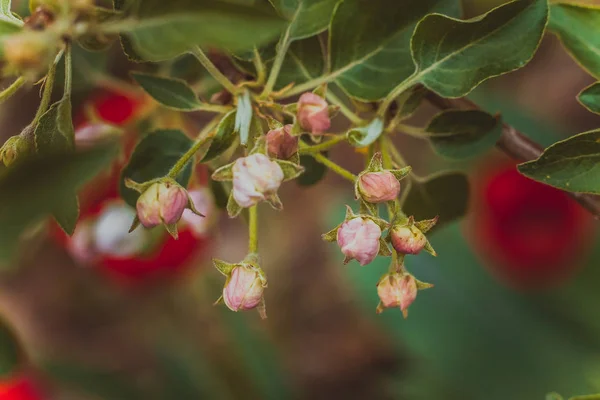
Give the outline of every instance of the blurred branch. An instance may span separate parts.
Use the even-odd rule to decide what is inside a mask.
[[[526,136],[510,125],[504,123],[503,126],[502,136],[496,144],[496,147],[512,158],[521,162],[531,161],[540,157],[543,151],[543,147]],[[453,99],[442,98],[429,90],[425,96],[428,101],[435,106],[443,110],[450,109],[480,109],[477,105],[468,99],[465,98]],[[600,196],[581,193],[567,192],[566,193],[597,218],[600,218]]]

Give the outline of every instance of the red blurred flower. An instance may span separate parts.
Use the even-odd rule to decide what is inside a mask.
[[[49,398],[45,395],[44,395],[39,383],[29,376],[22,374],[14,376],[7,380],[0,381],[0,400],[45,400]]]
[[[575,272],[581,261],[581,255],[589,244],[591,235],[591,216],[564,192],[524,177],[517,170],[515,165],[505,165],[488,172],[475,187],[474,193],[473,238],[476,247],[489,263],[492,270],[499,278],[513,286],[524,288],[549,286],[563,281]]]

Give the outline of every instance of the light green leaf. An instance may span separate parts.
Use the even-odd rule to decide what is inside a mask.
[[[334,7],[341,0],[269,0],[282,16],[289,21],[289,38],[293,40],[309,37],[317,34],[325,30],[329,25]]]
[[[409,193],[403,206],[403,211],[410,216],[414,216],[416,220],[430,219],[436,216],[440,216],[438,222],[431,232],[443,226],[460,218],[466,214],[469,196],[469,184],[467,178],[464,174],[457,172],[448,172],[431,176],[422,181],[413,183]]]
[[[138,55],[149,61],[160,61],[172,58],[188,51],[195,46],[205,46],[235,50],[248,49],[268,42],[280,34],[285,24],[273,11],[262,7],[241,5],[215,0],[179,0],[175,1],[153,0],[139,0],[139,7],[132,7],[137,13],[130,13],[129,18],[114,25],[115,29],[123,32]]]
[[[146,135],[136,147],[128,163],[121,173],[120,190],[121,196],[130,206],[135,207],[140,193],[125,186],[125,179],[128,178],[136,182],[141,183],[165,176],[177,162],[191,147],[193,143],[184,133],[178,130],[157,130]],[[184,187],[187,187],[192,173],[192,161],[185,166],[183,170],[176,179],[178,183]]]
[[[372,120],[369,124],[365,126],[352,129],[347,134],[349,143],[356,147],[366,147],[372,144],[380,137],[383,132],[384,127],[384,123],[381,118],[377,118]]]
[[[239,133],[240,137],[240,144],[243,146],[247,146],[250,138],[250,130],[251,124],[253,117],[253,113],[252,104],[249,91],[246,90],[243,94],[239,95],[237,99],[238,103],[237,106],[237,110],[235,116],[234,127],[235,131]]]
[[[577,62],[592,75],[596,78],[600,80],[600,7],[591,5],[567,3],[560,2],[551,5],[550,10],[550,18],[549,29],[556,34],[566,49]]]
[[[75,193],[78,188],[107,166],[116,154],[116,145],[95,148],[82,153],[56,153],[43,156],[35,156],[4,171],[0,176],[0,226],[4,227],[0,231],[0,259],[6,260],[11,258],[15,251],[21,233],[32,224],[61,206],[64,200],[65,194]]]
[[[463,97],[482,82],[492,77],[504,74],[522,67],[532,58],[542,38],[548,17],[548,7],[547,0],[515,0],[492,10],[484,15],[464,21],[437,14],[428,15],[419,22],[412,37],[411,48],[416,67],[415,75],[409,80],[420,82],[443,97]]]
[[[600,82],[596,82],[585,89],[578,95],[578,101],[585,107],[590,111],[594,113],[600,114]]]
[[[475,110],[448,110],[436,115],[425,129],[436,152],[445,157],[456,159],[462,159],[472,157],[494,146],[499,139],[502,133],[502,123],[500,117],[495,117],[483,111]]]
[[[23,25],[23,21],[22,21],[12,13],[11,8],[11,0],[0,0],[0,36],[1,36],[19,31]]]
[[[345,0],[336,8],[331,22],[330,37],[331,74],[337,77],[336,81],[350,96],[365,101],[376,101],[386,96],[392,88],[406,79],[415,71],[410,52],[410,39],[417,22],[427,14],[433,12],[440,12],[448,15],[459,16],[459,0],[369,0],[363,1]]]
[[[198,99],[192,88],[188,86],[186,82],[182,80],[141,73],[132,73],[131,75],[142,88],[155,100],[165,106],[176,110],[189,111],[193,111],[202,108],[202,104]]]
[[[536,160],[521,164],[517,167],[523,175],[546,184],[566,191],[587,193],[600,194],[600,130],[596,130],[579,134],[565,140],[556,143],[547,148],[540,157]]]
[[[237,134],[235,128],[236,111],[234,110],[224,116],[217,127],[217,131],[210,145],[208,150],[200,162],[205,163],[211,161],[230,148],[237,138]]]

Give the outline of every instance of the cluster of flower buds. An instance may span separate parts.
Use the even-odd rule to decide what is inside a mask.
[[[0,149],[0,159],[5,166],[7,167],[14,163],[18,159],[25,157],[30,154],[34,151],[33,145],[30,140],[21,135],[17,135],[9,138],[3,145]]]
[[[164,225],[167,231],[175,238],[177,238],[177,223],[181,218],[186,209],[201,217],[205,217],[196,208],[186,189],[181,186],[173,178],[161,178],[156,180],[140,184],[127,179],[125,183],[127,187],[135,190],[141,193],[136,203],[137,215],[130,230],[133,231],[140,223],[146,228],[152,228],[160,225]]]
[[[236,264],[232,264],[216,259],[212,261],[214,265],[226,278],[222,296],[214,304],[225,303],[228,308],[233,311],[243,311],[257,308],[262,318],[266,318],[265,303],[263,294],[267,284],[266,275],[259,265],[258,256],[255,254],[250,254],[241,262]]]

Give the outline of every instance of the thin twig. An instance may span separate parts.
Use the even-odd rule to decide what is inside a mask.
[[[543,151],[543,147],[526,136],[510,125],[504,123],[501,137],[496,144],[496,147],[512,158],[521,162],[531,161],[540,157]],[[452,99],[442,98],[429,90],[425,96],[427,100],[435,106],[441,109],[480,109],[477,105],[468,99],[464,98],[456,99]],[[566,192],[569,196],[573,198],[583,207],[591,213],[597,218],[600,218],[600,197],[595,195],[571,192]]]

